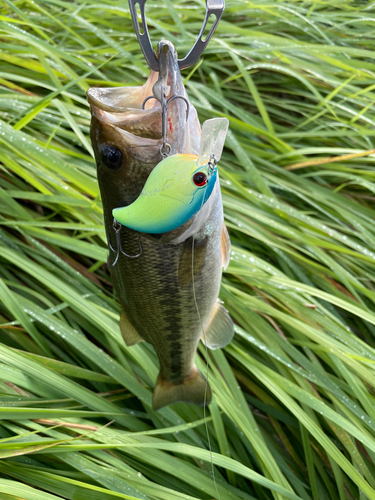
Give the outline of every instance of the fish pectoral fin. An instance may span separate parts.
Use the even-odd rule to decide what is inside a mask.
[[[221,240],[222,261],[222,265],[225,270],[228,267],[230,259],[231,245],[231,243],[228,231],[226,226],[223,222],[223,226]]]
[[[194,367],[190,375],[183,380],[180,384],[174,384],[165,380],[164,379],[160,372],[157,380],[153,395],[152,403],[154,411],[166,406],[178,402],[192,403],[201,406],[207,405],[211,402],[212,396],[210,387],[207,381],[200,371],[194,366]]]
[[[224,307],[218,298],[209,323],[204,333],[201,338],[202,342],[209,348],[213,350],[224,347],[231,342],[234,335],[234,327],[233,322],[228,312]]]
[[[120,330],[123,338],[125,342],[128,347],[139,343],[145,340],[142,338],[131,324],[123,311],[121,311],[120,320]]]

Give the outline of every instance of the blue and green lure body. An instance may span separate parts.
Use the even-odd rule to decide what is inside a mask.
[[[197,168],[198,155],[182,154],[176,154],[163,159],[152,171],[140,195],[131,205],[114,209],[113,214],[116,221],[125,226],[137,231],[154,234],[166,233],[180,227],[195,215],[209,198],[217,181],[217,167],[209,164]]]

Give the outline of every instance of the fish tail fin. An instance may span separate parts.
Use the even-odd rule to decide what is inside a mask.
[[[175,384],[165,381],[160,372],[158,377],[153,396],[153,409],[157,410],[165,406],[178,402],[194,403],[194,404],[202,406],[207,405],[211,402],[212,396],[210,387],[207,381],[200,371],[195,366],[190,375],[184,379],[181,383]]]

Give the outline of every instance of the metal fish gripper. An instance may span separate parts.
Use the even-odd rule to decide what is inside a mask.
[[[178,59],[178,65],[181,70],[189,67],[195,64],[203,53],[211,38],[222,16],[225,7],[224,0],[206,0],[206,13],[202,27],[195,43],[187,55],[182,59]],[[145,58],[150,68],[158,73],[159,70],[159,61],[156,56],[152,46],[148,31],[145,13],[145,5],[147,0],[129,0],[129,7],[135,31],[141,48]],[[211,15],[215,15],[215,20],[207,36],[203,38],[204,33],[209,19]],[[136,8],[137,3],[139,6],[141,15],[143,30],[141,34]]]

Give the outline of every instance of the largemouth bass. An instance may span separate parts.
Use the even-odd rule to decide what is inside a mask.
[[[153,396],[153,408],[158,409],[169,404],[180,401],[202,405],[211,402],[211,389],[195,365],[194,358],[200,337],[211,348],[223,347],[233,338],[233,324],[227,312],[218,299],[222,270],[229,263],[230,241],[224,223],[220,187],[216,176],[210,194],[197,212],[181,225],[165,232],[145,231],[136,224],[131,227],[121,226],[121,250],[129,256],[120,253],[117,264],[112,270],[114,285],[122,309],[120,323],[121,333],[128,347],[143,340],[152,344],[160,361],[160,370]],[[188,99],[180,76],[175,49],[170,42],[162,41],[158,48],[161,74],[152,71],[145,86],[104,89],[90,88],[88,95],[92,113],[91,137],[96,159],[99,185],[103,202],[105,226],[109,243],[113,246],[116,242],[112,215],[121,207],[131,207],[140,195],[152,171],[161,161],[160,149],[163,144],[161,107],[158,101],[148,101],[143,111],[142,104],[163,78],[165,97],[169,98],[178,95]],[[173,155],[198,155],[200,147],[200,126],[195,108],[191,105],[187,122],[185,102],[175,98],[168,107],[168,142],[171,147],[171,156],[167,160],[173,159]],[[151,214],[146,196],[141,210]],[[161,174],[160,182],[166,181]],[[138,258],[128,258],[140,254]]]

